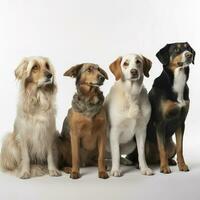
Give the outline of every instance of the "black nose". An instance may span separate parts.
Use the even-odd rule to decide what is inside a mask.
[[[130,71],[132,75],[135,75],[133,76],[138,75],[138,70],[136,69],[131,69],[131,71]]]
[[[46,75],[47,78],[50,79],[51,79],[53,75],[51,73],[47,72]]]
[[[191,59],[192,57],[192,53],[188,52],[185,54],[186,58]]]
[[[101,83],[102,82],[105,80],[105,77],[101,75],[98,75],[98,79]]]

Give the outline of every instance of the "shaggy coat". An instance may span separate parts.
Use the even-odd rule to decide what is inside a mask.
[[[17,68],[15,72],[16,77],[20,82],[20,88],[16,119],[14,125],[14,131],[6,136],[1,149],[1,166],[4,170],[13,171],[18,176],[23,179],[26,179],[35,176],[41,175],[45,173],[45,167],[37,167],[38,163],[40,165],[48,164],[48,171],[51,176],[56,176],[61,175],[56,166],[56,151],[54,143],[57,135],[56,130],[55,118],[56,110],[55,102],[56,88],[54,77],[54,69],[47,58],[39,57],[30,57],[24,59]]]

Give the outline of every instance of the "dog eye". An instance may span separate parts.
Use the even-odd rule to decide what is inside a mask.
[[[33,72],[37,72],[39,70],[39,66],[38,65],[34,65],[32,68]]]
[[[128,66],[129,64],[128,60],[127,62],[126,60],[124,63],[124,66]]]
[[[181,50],[179,48],[175,48],[174,52],[175,51],[177,53]]]
[[[89,67],[87,70],[87,72],[90,72],[88,73],[92,72],[92,68]]]
[[[141,61],[140,60],[136,60],[136,64],[141,64]]]
[[[49,70],[50,68],[49,64],[47,62],[46,64],[46,69]]]

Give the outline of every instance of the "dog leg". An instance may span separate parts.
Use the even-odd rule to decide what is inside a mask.
[[[21,158],[22,156],[21,165],[21,171],[20,178],[23,179],[27,179],[31,177],[30,168],[30,160],[29,155],[27,142],[24,140],[26,139],[22,140],[21,138],[20,142],[21,140]]]
[[[189,171],[189,169],[188,167],[185,163],[183,155],[183,143],[184,127],[184,123],[181,128],[180,126],[176,131],[175,133],[176,135],[176,146],[177,158],[178,166],[180,171],[185,171],[185,172]]]
[[[112,128],[111,127],[110,136],[110,140],[111,150],[112,160],[112,164],[111,175],[117,177],[121,176],[120,165],[120,157],[119,140],[119,134],[117,130],[118,129]]]
[[[103,134],[101,133],[98,139],[98,150],[99,154],[98,159],[99,177],[100,178],[105,179],[109,178],[109,177],[106,171],[105,162],[105,154],[106,138],[106,133]]]
[[[72,168],[70,176],[70,178],[75,179],[76,179],[80,178],[79,168],[80,162],[80,148],[79,150],[80,144],[80,140],[76,135],[75,133],[70,133],[71,137],[71,141],[72,153]]]
[[[157,134],[156,132],[157,138],[158,146],[160,158],[160,172],[163,173],[167,174],[171,173],[171,171],[168,164],[168,158],[167,153],[165,147],[165,136],[164,127],[160,128],[162,127],[157,127]]]
[[[47,160],[48,164],[49,175],[52,176],[61,176],[61,172],[57,169],[55,165],[55,161],[54,159],[52,146],[51,144],[48,150]]]
[[[143,130],[137,131],[136,132],[136,139],[138,151],[138,156],[139,166],[142,174],[145,175],[153,175],[153,172],[147,165],[145,157],[145,147],[146,133],[146,129]]]
[[[121,155],[126,155],[127,155],[133,152],[136,148],[136,144],[134,140],[133,139],[131,140],[127,143],[125,144],[121,144],[120,147],[120,151]],[[133,162],[129,159],[127,157],[123,157],[121,156],[120,161],[121,164],[128,166],[132,166],[133,164]]]

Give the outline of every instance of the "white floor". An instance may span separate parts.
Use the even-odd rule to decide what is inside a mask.
[[[0,173],[0,200],[22,200],[26,199],[31,200],[67,200],[86,199],[88,200],[93,199],[97,200],[99,199],[104,200],[108,199],[113,200],[146,199],[150,200],[151,199],[157,200],[158,199],[167,200],[171,199],[184,200],[182,199],[196,200],[200,200],[200,168],[199,155],[193,153],[192,156],[190,154],[186,154],[187,162],[191,170],[186,173],[178,171],[177,167],[172,167],[173,174],[167,175],[160,174],[158,167],[154,167],[155,175],[150,177],[141,175],[138,170],[132,167],[122,167],[124,174],[121,178],[116,178],[112,177],[106,180],[97,179],[97,168],[91,168],[81,169],[82,177],[78,180],[71,180],[67,174],[63,175],[62,177],[54,178],[47,176],[25,180],[21,180],[8,174]]]

